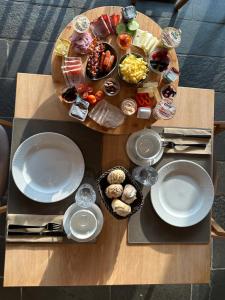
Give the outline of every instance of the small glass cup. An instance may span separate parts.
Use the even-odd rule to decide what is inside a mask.
[[[120,33],[117,38],[117,43],[119,47],[123,50],[127,50],[131,47],[132,43],[132,36],[129,34],[125,32],[121,33]]]
[[[120,91],[120,85],[119,81],[113,78],[109,78],[105,80],[103,87],[105,94],[109,96],[113,96],[117,95]]]
[[[76,202],[78,206],[85,208],[86,208],[90,207],[94,202],[95,204],[96,198],[96,193],[92,185],[85,183],[86,184],[82,184],[77,191],[75,197],[75,202]]]
[[[153,167],[149,166],[147,167],[137,167],[133,169],[132,174],[132,175],[136,181],[137,181],[145,186],[151,186],[155,184],[157,182],[158,178],[158,173]]]
[[[145,133],[143,134],[137,138],[135,145],[135,150],[136,154],[140,159],[144,160],[148,160],[152,159],[158,155],[161,149],[162,145],[161,138],[156,134]]]

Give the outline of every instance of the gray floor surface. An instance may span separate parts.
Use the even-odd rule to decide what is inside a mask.
[[[90,8],[106,5],[126,5],[131,2],[127,0],[92,0],[19,0],[15,1],[9,0],[0,0],[0,51],[1,55],[0,64],[0,118],[9,118],[13,117],[16,81],[16,72],[50,74],[50,59],[54,41],[60,32],[74,16]],[[173,7],[173,1],[159,1],[137,0],[137,9],[151,17],[163,27],[170,25],[181,28],[183,35],[182,44],[177,50],[181,71],[180,85],[184,86],[215,89],[216,93],[215,120],[225,120],[225,0],[191,0],[180,10],[178,14],[174,14]],[[212,248],[212,260],[211,281],[210,285],[160,285],[138,286],[86,287],[4,288],[0,287],[0,299],[4,300],[53,299],[67,300],[72,299],[87,300],[91,299],[150,300],[225,300],[225,239],[213,239]],[[219,179],[213,211],[213,215],[220,225],[225,228],[225,134],[223,133],[215,137],[215,154],[217,173]],[[4,226],[5,218],[3,214],[0,218],[0,284],[2,287],[3,275],[4,247]]]

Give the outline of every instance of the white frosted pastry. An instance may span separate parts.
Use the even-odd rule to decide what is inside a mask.
[[[115,199],[113,200],[111,205],[114,212],[119,215],[124,217],[130,214],[131,212],[131,207],[120,200],[119,199]]]
[[[125,185],[122,196],[121,200],[122,199],[125,203],[129,204],[133,203],[134,199],[135,201],[137,197],[136,196],[137,191],[135,187],[133,185],[129,184]]]
[[[124,171],[123,171],[119,169],[116,169],[112,171],[108,174],[107,179],[108,183],[111,184],[118,184],[122,183],[125,179],[125,175]]]
[[[113,198],[117,198],[121,196],[123,192],[123,186],[120,184],[112,184],[108,186],[105,191],[107,197],[113,199]]]

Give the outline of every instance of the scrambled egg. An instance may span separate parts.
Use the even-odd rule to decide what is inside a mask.
[[[147,63],[142,59],[144,58],[139,58],[132,54],[129,54],[122,62],[119,66],[121,75],[122,75],[123,80],[128,81],[126,82],[136,84],[141,80],[146,78],[148,70]]]

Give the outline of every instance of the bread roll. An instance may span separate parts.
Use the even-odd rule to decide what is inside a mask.
[[[137,192],[136,188],[132,185],[130,184],[126,184],[128,185],[125,185],[122,196],[121,200],[122,199],[125,203],[129,204],[134,203],[132,202],[138,198],[136,196]]]
[[[130,214],[131,212],[131,207],[120,200],[119,199],[115,199],[113,200],[111,205],[114,212],[119,215],[124,217]]]
[[[120,184],[112,184],[108,186],[105,191],[107,197],[112,199],[117,198],[121,196],[123,191],[123,186]]]
[[[126,176],[125,175],[124,171],[123,171],[119,169],[116,169],[112,171],[108,174],[107,179],[108,183],[111,184],[120,184],[124,181]]]

